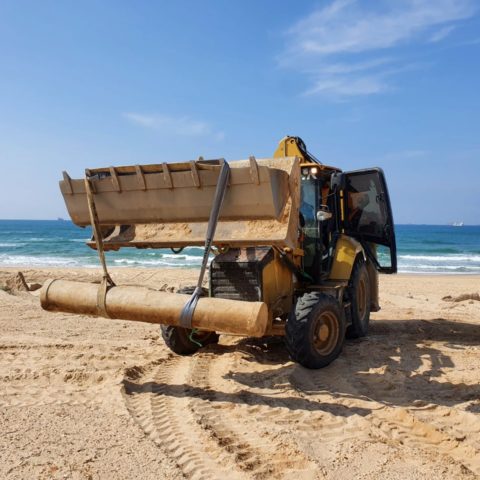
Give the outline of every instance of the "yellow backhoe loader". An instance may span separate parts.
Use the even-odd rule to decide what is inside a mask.
[[[41,304],[44,309],[160,324],[165,343],[177,354],[191,354],[204,345],[217,342],[219,333],[259,337],[270,335],[283,335],[291,358],[307,368],[321,368],[333,361],[341,352],[345,337],[361,337],[367,334],[371,311],[378,311],[378,272],[395,273],[397,268],[394,227],[386,182],[382,170],[378,168],[346,172],[323,164],[310,154],[299,137],[284,137],[271,158],[227,162],[223,159],[102,168],[86,170],[85,179],[72,179],[65,171],[59,185],[72,221],[80,227],[92,226],[93,236],[88,245],[97,250],[103,270],[102,283],[96,284],[59,280],[48,280],[41,290]],[[140,286],[117,286],[108,272],[104,252],[126,247],[147,248],[170,248],[176,253],[189,246],[205,246],[197,286],[172,294]],[[209,275],[208,290],[202,287],[207,270]]]

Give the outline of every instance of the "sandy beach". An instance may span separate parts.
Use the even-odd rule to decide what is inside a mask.
[[[222,336],[218,346],[210,346],[191,357],[174,356],[165,346],[155,325],[46,312],[39,307],[38,292],[0,291],[0,478],[147,479],[274,478],[337,479],[354,478],[377,479],[476,478],[480,473],[480,302],[465,294],[480,294],[480,276],[423,276],[381,276],[381,311],[372,315],[371,332],[365,339],[347,341],[341,357],[324,370],[309,371],[289,361],[281,338],[254,340]],[[196,269],[111,269],[117,283],[146,285],[171,290],[195,283]],[[89,281],[100,278],[98,269],[22,269],[27,283],[43,283],[48,276]],[[0,269],[0,285],[5,285],[18,269]]]

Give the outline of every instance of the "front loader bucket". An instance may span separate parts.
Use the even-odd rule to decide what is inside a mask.
[[[135,286],[114,286],[108,290],[105,300],[105,310],[109,318],[179,326],[180,313],[190,296],[181,294],[162,292],[145,287]],[[269,316],[267,304],[260,302],[251,302],[203,297],[198,302],[192,320],[192,328],[236,335],[259,337],[264,336],[267,329]],[[41,307],[46,310],[100,316],[104,316],[98,305],[98,297],[99,285],[80,282],[61,280],[48,280],[40,291]]]
[[[220,169],[217,161],[193,161],[188,163],[184,163],[102,168],[87,171],[94,188],[96,207],[100,225],[114,225],[200,221],[208,221]],[[258,163],[253,158],[247,166],[239,167],[232,162],[229,186],[222,208],[220,219],[225,220],[276,219],[281,215],[289,193],[287,172],[277,168],[269,168]],[[69,213],[74,223],[80,226],[90,225],[84,180],[73,180],[64,172],[64,180],[59,183]]]
[[[104,233],[104,250],[116,250],[123,247],[152,248],[163,248],[204,245],[208,222],[220,169],[219,161],[200,161],[194,162],[92,169],[87,172],[90,179],[100,227]],[[267,245],[296,246],[299,197],[299,159],[293,157],[258,159],[251,159],[230,162],[230,179],[220,214],[215,236],[215,244],[234,246]],[[60,181],[60,188],[72,221],[79,226],[90,225],[90,221],[84,179],[72,179],[64,172],[64,180]],[[92,241],[89,246],[96,248]]]

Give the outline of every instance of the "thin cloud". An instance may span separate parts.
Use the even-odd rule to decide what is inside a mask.
[[[393,62],[393,60],[389,58],[379,58],[368,61],[355,63],[356,62],[344,63],[338,63],[326,64],[321,68],[321,72],[325,74],[345,74],[364,71],[374,69],[380,66],[384,66],[388,64]]]
[[[455,28],[454,24],[443,28],[437,31],[430,37],[429,42],[434,43],[436,43],[442,40],[448,36]]]
[[[345,76],[333,76],[330,78],[325,78],[317,80],[312,87],[305,92],[305,95],[325,94],[332,94],[341,97],[373,94],[382,92],[387,89],[387,85],[382,79],[374,77],[365,77],[352,78]]]
[[[278,60],[279,66],[295,69],[308,76],[312,85],[305,93],[332,96],[352,96],[376,94],[390,90],[386,78],[392,70],[391,66],[387,69],[386,64],[396,64],[401,70],[400,60],[393,55],[398,47],[421,42],[437,42],[447,37],[455,29],[455,24],[472,16],[475,12],[473,0],[400,0],[393,2],[385,0],[368,5],[357,0],[335,0],[328,5],[314,11],[306,17],[300,20],[286,32],[287,44],[285,50]]]
[[[213,127],[207,122],[194,119],[188,116],[172,116],[161,114],[149,114],[130,112],[125,112],[122,116],[135,125],[161,132],[165,134],[191,137],[202,136],[209,136],[219,141],[224,138],[224,133],[220,131],[215,131]]]

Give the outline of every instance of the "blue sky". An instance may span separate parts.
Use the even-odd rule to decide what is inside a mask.
[[[480,225],[480,8],[474,0],[409,0],[308,2],[264,1],[89,2],[0,0],[0,218],[54,218],[67,215],[57,185],[62,169],[79,178],[87,167],[186,160],[200,156],[232,159],[272,155],[278,141],[286,134],[302,136],[311,152],[324,162],[348,170],[380,165],[387,173],[396,223],[446,223],[459,220]]]

